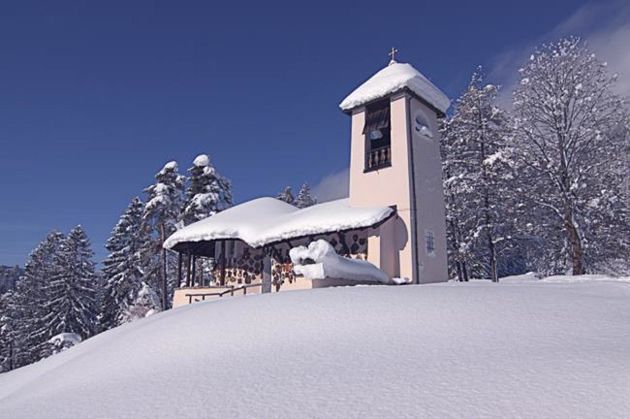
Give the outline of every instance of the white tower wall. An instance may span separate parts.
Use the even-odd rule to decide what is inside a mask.
[[[409,113],[408,118],[410,129],[410,153],[412,170],[410,174],[411,192],[411,200],[415,202],[415,210],[414,225],[417,249],[416,250],[417,282],[421,283],[442,282],[447,280],[446,229],[445,201],[443,191],[439,124],[436,113],[416,98],[407,96]],[[415,116],[423,116],[428,124],[434,138],[430,138],[415,130]],[[430,234],[433,238],[433,252],[429,251],[427,240]]]

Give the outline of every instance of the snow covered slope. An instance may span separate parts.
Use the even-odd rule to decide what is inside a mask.
[[[34,365],[0,376],[0,418],[74,417],[111,418],[162,417],[386,417],[629,417],[630,411],[630,288],[627,283],[600,281],[563,283],[524,282],[501,285],[480,281],[471,285],[445,284],[414,286],[382,286],[324,289],[249,296],[187,306],[111,330]]]

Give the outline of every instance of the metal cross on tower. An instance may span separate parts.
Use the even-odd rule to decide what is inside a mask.
[[[391,60],[391,61],[395,62],[396,61],[395,59],[396,53],[400,52],[396,48],[392,47],[391,50],[388,55],[390,56]]]

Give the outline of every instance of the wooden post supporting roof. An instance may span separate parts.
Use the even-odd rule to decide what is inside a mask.
[[[192,284],[193,288],[195,286],[196,276],[196,257],[194,254],[192,257]]]
[[[177,288],[181,287],[182,281],[182,268],[183,260],[182,253],[180,252],[178,252],[178,279]]]
[[[221,272],[221,279],[220,277],[221,285],[224,286],[225,285],[226,267],[226,257],[225,253],[226,249],[225,240],[221,240],[221,252],[220,256]]]
[[[262,282],[262,293],[270,293],[272,289],[272,273],[271,252],[269,249],[266,249],[263,261]]]
[[[190,263],[192,258],[190,253],[188,253],[187,262],[187,268],[186,283],[186,287],[190,287],[191,285],[191,268]]]

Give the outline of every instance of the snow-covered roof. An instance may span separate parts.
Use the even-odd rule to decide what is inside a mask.
[[[301,209],[274,198],[264,197],[235,206],[178,230],[165,241],[164,248],[171,249],[182,242],[195,242],[225,239],[239,239],[254,247],[260,247],[267,244],[298,237],[372,226],[390,217],[394,211],[391,207],[350,207],[348,199],[332,201]]]
[[[390,94],[401,90],[407,88],[444,114],[450,105],[449,98],[421,73],[411,65],[407,63],[400,63],[392,61],[389,65],[378,72],[357,88],[340,103],[340,108],[345,111],[349,111],[357,107]]]

